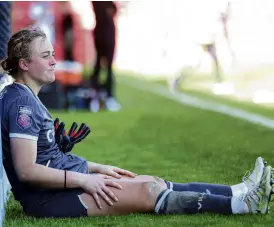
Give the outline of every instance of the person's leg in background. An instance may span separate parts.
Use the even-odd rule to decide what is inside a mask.
[[[101,61],[103,56],[102,53],[103,53],[102,46],[100,39],[100,38],[95,35],[94,36],[94,41],[96,52],[96,63],[95,63],[92,75],[90,77],[90,83],[92,91],[91,99],[89,109],[90,107],[90,111],[94,112],[98,112],[100,108],[98,93],[100,89],[100,84],[99,79],[101,68]]]
[[[203,61],[204,55],[205,51],[206,53],[206,49],[205,45],[199,43],[195,43],[193,44],[195,45],[191,44],[193,49],[192,51],[193,57],[194,55],[196,59],[190,63],[186,64],[183,68],[179,75],[177,75],[170,80],[168,82],[169,91],[173,94],[175,94],[178,90],[180,83],[181,83],[188,77],[196,73],[197,71],[200,67]]]
[[[99,77],[101,69],[101,59],[102,57],[100,52],[98,51],[97,50],[96,58],[96,62],[94,66],[94,70],[92,75],[90,79],[92,89],[93,89],[97,92],[98,92],[100,88]]]
[[[114,97],[114,77],[112,67],[114,53],[115,45],[115,41],[110,38],[110,39],[106,45],[107,47],[106,60],[107,60],[106,64],[107,68],[107,76],[106,81],[104,87],[106,88],[107,96],[108,97]]]
[[[234,87],[232,83],[226,82],[221,69],[220,60],[217,54],[216,48],[216,44],[215,43],[211,43],[213,44],[207,45],[207,51],[210,55],[215,65],[215,83],[213,87],[213,93],[216,94],[232,94],[234,91]]]
[[[213,61],[215,65],[215,81],[216,83],[220,83],[223,82],[223,79],[221,75],[220,68],[219,60],[217,55],[215,43],[213,43],[208,45],[207,46],[207,51],[210,55],[213,60]]]
[[[113,73],[112,67],[114,54],[115,46],[115,34],[110,34],[108,37],[106,45],[106,50],[107,76],[106,81],[103,87],[104,87],[106,91],[106,95],[105,106],[108,111],[119,111],[121,107],[120,103],[116,100],[115,95],[115,77]]]

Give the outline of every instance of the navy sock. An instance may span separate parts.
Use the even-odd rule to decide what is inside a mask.
[[[167,185],[168,189],[172,189],[174,191],[190,191],[204,193],[218,195],[228,196],[232,196],[232,191],[230,186],[224,185],[213,184],[203,183],[199,183],[193,182],[185,184],[180,183],[176,183],[167,181],[165,181]]]
[[[232,214],[231,203],[231,198],[233,197],[228,197],[220,195],[214,195],[203,193],[186,191],[182,192],[178,192],[167,189],[158,195],[157,201],[155,207],[155,212],[159,214],[191,214],[207,212],[213,213],[224,214]]]

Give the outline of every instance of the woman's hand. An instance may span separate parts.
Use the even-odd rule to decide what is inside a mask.
[[[114,194],[107,186],[122,190],[122,186],[119,184],[113,181],[107,179],[103,179],[103,178],[96,174],[87,174],[81,186],[85,192],[93,196],[97,205],[99,209],[103,209],[100,201],[99,196],[103,199],[111,206],[113,206],[113,204],[112,200],[116,202],[118,201],[118,199]]]
[[[123,177],[121,176],[127,176],[132,178],[136,178],[134,177],[138,175],[136,174],[131,172],[127,170],[126,170],[113,166],[99,164],[96,169],[96,172],[99,173],[114,177],[119,179]]]

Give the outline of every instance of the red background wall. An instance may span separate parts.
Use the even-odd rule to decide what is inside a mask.
[[[79,17],[73,10],[69,2],[51,2],[51,9],[55,17],[55,42],[54,46],[56,54],[56,60],[63,60],[63,29],[61,25],[65,9],[71,14],[73,20],[74,32],[74,38],[73,55],[75,60],[85,65],[91,65],[93,63],[95,55],[94,47],[92,37],[92,31],[84,29],[82,25]],[[30,6],[33,2],[19,2],[13,2],[12,15],[12,31],[14,32],[27,27],[35,23],[28,16]],[[91,3],[90,5],[91,9],[92,7]]]

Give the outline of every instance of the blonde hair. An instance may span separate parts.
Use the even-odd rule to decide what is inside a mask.
[[[18,71],[18,67],[19,59],[23,59],[30,60],[31,58],[31,54],[30,43],[37,38],[41,37],[45,40],[47,38],[45,33],[39,28],[35,28],[25,29],[19,31],[12,35],[12,36],[9,40],[7,50],[7,58],[3,60],[2,59],[1,66],[4,71],[5,72],[10,75],[15,79]]]

